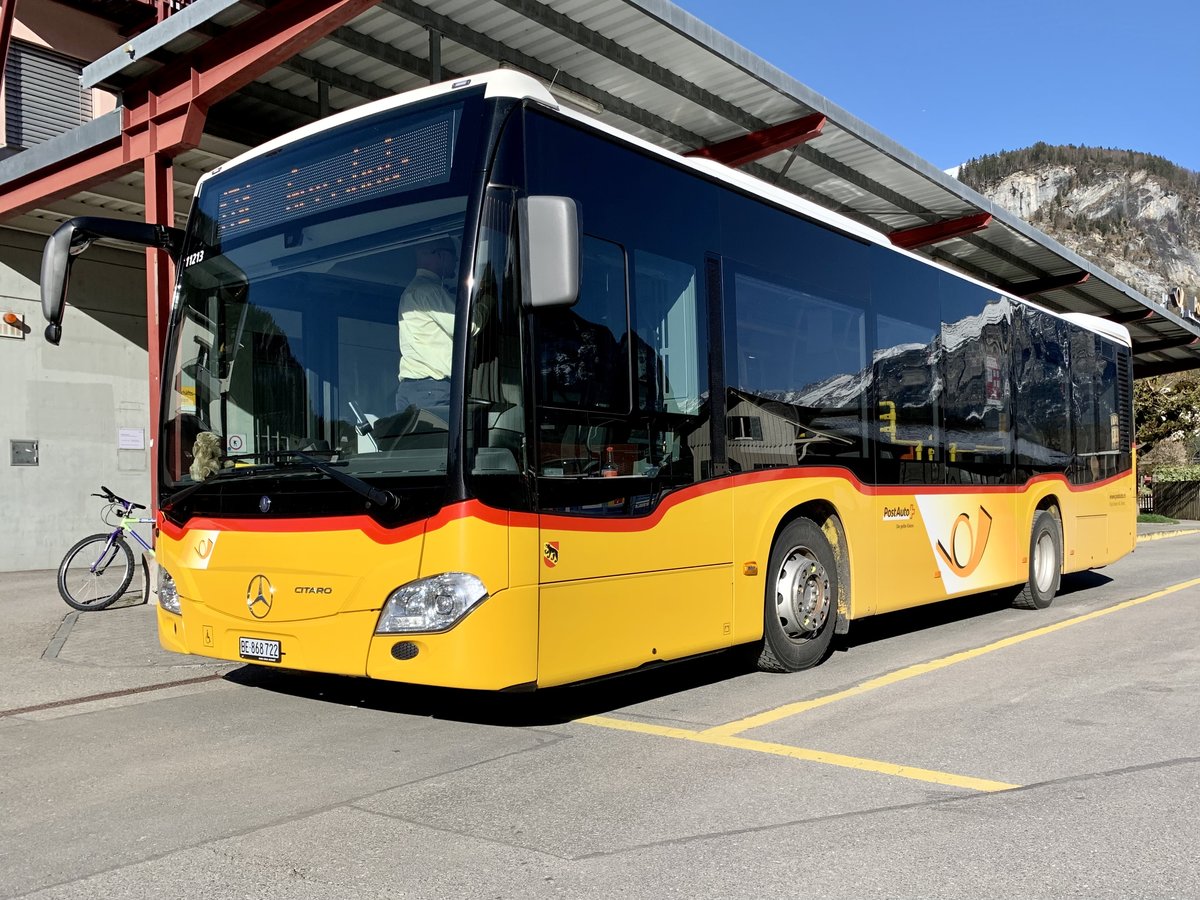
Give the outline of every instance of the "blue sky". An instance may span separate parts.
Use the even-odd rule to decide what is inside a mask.
[[[1160,155],[1191,170],[1200,171],[1200,3],[1195,0],[1001,0],[989,3],[942,0],[827,2],[800,0],[674,0],[684,9],[943,170],[983,154],[1028,146],[1038,141],[1129,149]]]

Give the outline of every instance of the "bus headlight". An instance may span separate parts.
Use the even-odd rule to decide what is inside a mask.
[[[158,584],[157,593],[160,607],[175,614],[181,614],[181,610],[178,592],[174,579],[164,567],[160,566],[158,570]]]
[[[391,634],[415,632],[433,632],[447,630],[487,597],[488,593],[480,579],[468,573],[445,573],[411,582],[396,589],[388,597],[381,612],[376,630],[376,634]]]

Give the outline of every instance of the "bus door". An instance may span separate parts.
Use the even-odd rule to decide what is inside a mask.
[[[581,299],[571,308],[538,311],[532,318],[536,412],[535,429],[541,558],[539,684],[546,685],[572,681],[728,646],[731,633],[731,493],[710,488],[707,340],[702,273],[691,264],[587,236],[583,241]]]

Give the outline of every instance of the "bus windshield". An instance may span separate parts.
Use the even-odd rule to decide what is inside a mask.
[[[189,222],[170,348],[163,441],[164,485],[181,485],[208,477],[194,457],[197,436],[209,432],[208,446],[220,448],[216,467],[257,466],[301,453],[342,463],[357,475],[426,475],[446,471],[451,338],[466,212],[479,171],[482,97],[473,90],[425,104],[389,110],[294,142],[213,175],[200,188]],[[407,350],[399,320],[403,302],[416,302],[429,316]],[[426,391],[417,401],[397,390],[407,367],[438,390]]]

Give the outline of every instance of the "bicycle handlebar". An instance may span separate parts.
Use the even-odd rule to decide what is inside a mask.
[[[101,491],[104,493],[94,493],[90,496],[99,497],[113,503],[119,503],[125,506],[128,512],[137,509],[147,509],[144,505],[131,502],[117,495],[110,489],[107,486],[101,485]]]

